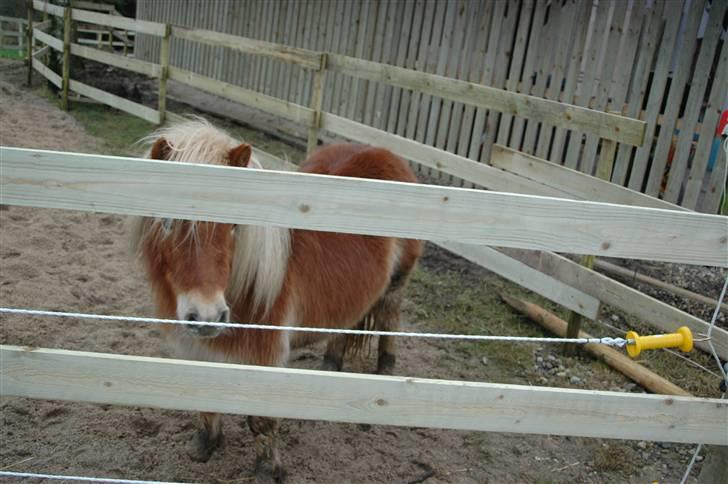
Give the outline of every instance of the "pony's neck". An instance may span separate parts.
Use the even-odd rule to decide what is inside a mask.
[[[232,272],[229,288],[228,300],[232,302],[246,295],[252,295],[252,308],[256,314],[260,314],[264,317],[268,315],[282,288],[286,274],[291,247],[291,237],[289,229],[269,226],[238,226],[236,230]]]

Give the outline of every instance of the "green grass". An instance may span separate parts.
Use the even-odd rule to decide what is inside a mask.
[[[0,51],[0,58],[13,59],[24,59],[26,56],[26,52],[22,50],[6,48],[2,48]]]
[[[140,148],[134,144],[141,138],[149,134],[157,126],[146,121],[126,113],[101,105],[81,103],[74,103],[69,113],[82,124],[88,133],[103,140],[106,146],[106,154],[124,156],[139,155]]]

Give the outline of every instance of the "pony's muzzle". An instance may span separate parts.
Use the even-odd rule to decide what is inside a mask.
[[[201,322],[214,323],[218,322],[227,323],[230,319],[230,312],[229,308],[222,298],[214,302],[208,301],[203,302],[194,297],[182,297],[178,298],[178,316],[183,320],[191,322]],[[188,332],[197,337],[212,338],[217,336],[227,328],[204,324],[190,324],[185,326]]]

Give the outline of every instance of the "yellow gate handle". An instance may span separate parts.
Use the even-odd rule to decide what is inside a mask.
[[[635,331],[629,331],[626,335],[626,340],[632,340],[634,343],[628,343],[626,347],[628,353],[630,357],[634,358],[638,357],[643,350],[666,348],[678,348],[684,352],[690,352],[693,348],[693,335],[688,327],[683,326],[678,329],[676,333],[672,333],[659,335],[639,336]]]

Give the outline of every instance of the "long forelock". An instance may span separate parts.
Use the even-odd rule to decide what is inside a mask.
[[[269,313],[282,288],[287,270],[291,247],[290,233],[289,229],[266,226],[240,226],[236,231],[231,278],[228,290],[229,301],[233,301],[248,294],[252,296],[253,311],[266,317]]]
[[[215,127],[202,117],[194,117],[183,122],[159,129],[139,140],[138,144],[147,147],[144,157],[149,159],[151,152],[151,147],[158,138],[165,138],[171,150],[170,161],[216,165],[226,165],[228,161],[228,154],[230,150],[240,145],[240,141],[236,140],[226,132]],[[179,240],[182,244],[190,238],[194,246],[198,244],[199,240],[198,222],[177,220],[166,218],[154,218],[132,217],[130,224],[131,244],[133,252],[138,254],[142,244],[151,237],[165,238],[171,235],[182,236]],[[249,164],[250,168],[262,169],[262,165],[253,154]],[[181,229],[185,232],[180,234]]]
[[[171,150],[170,155],[170,160],[179,162],[218,165],[226,165],[228,161],[228,152],[242,143],[230,136],[227,132],[215,127],[203,118],[197,117],[189,120],[158,129],[138,142],[148,148],[144,157],[149,158],[151,151],[151,145],[160,138],[166,139]],[[261,164],[253,154],[248,167],[262,169]]]

